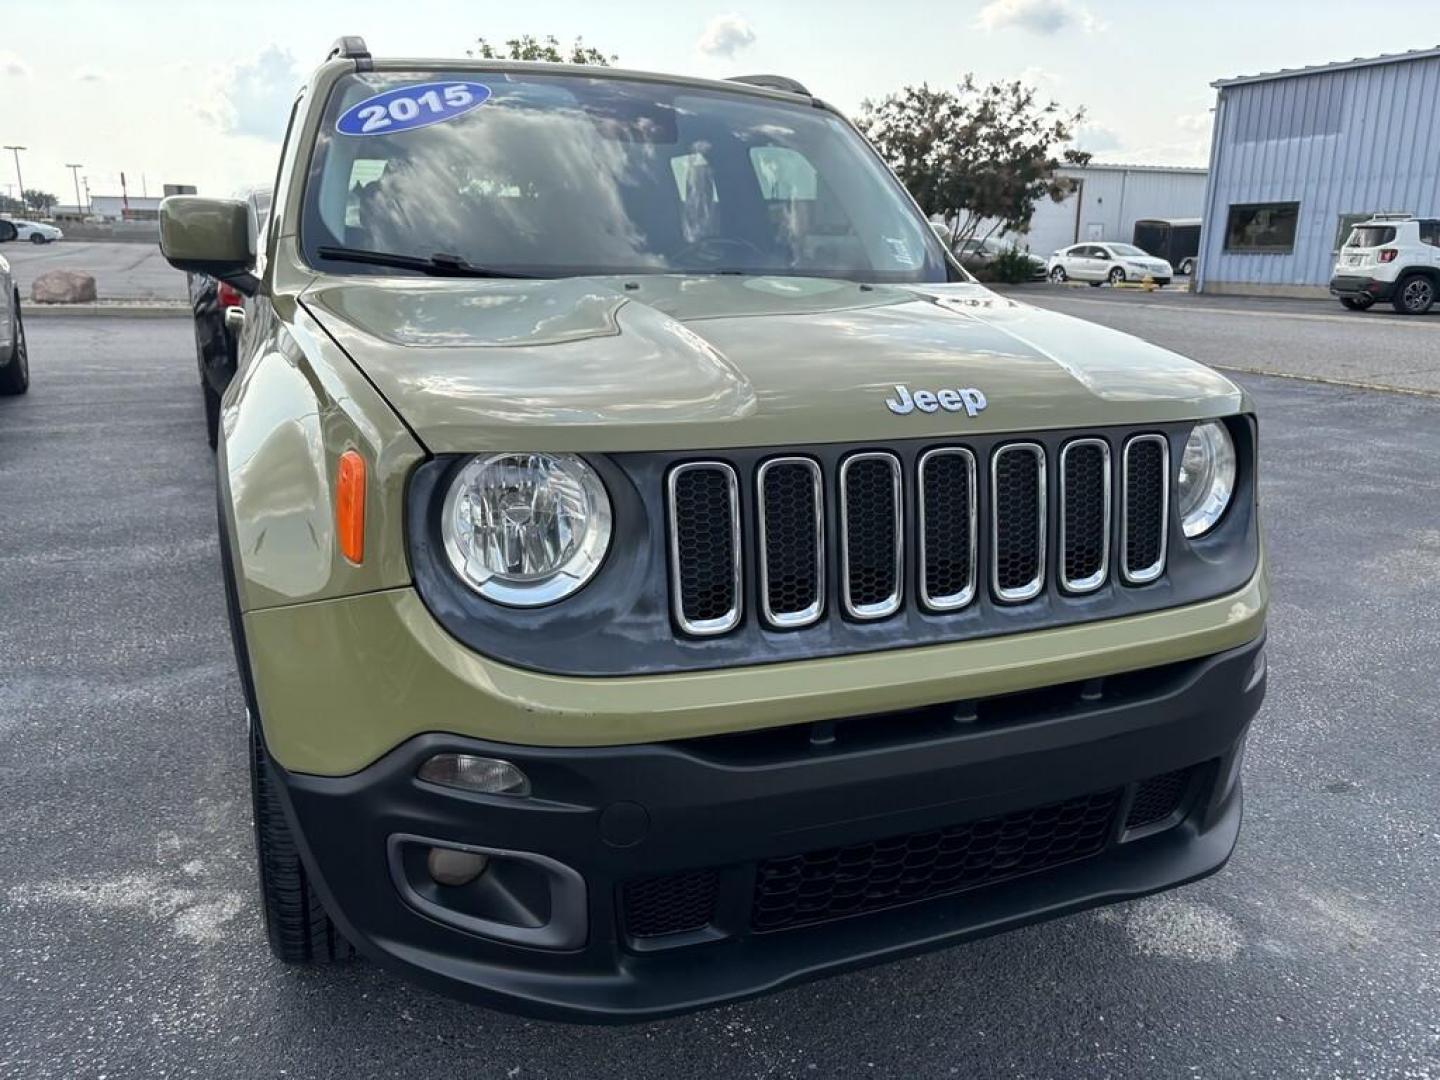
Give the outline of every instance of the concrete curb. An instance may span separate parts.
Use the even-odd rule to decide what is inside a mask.
[[[46,304],[22,301],[21,310],[23,318],[27,320],[38,317],[88,317],[103,316],[144,318],[189,317],[193,314],[191,308],[186,302],[115,302],[60,304]]]

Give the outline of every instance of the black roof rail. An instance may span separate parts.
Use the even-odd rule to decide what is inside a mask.
[[[367,71],[373,69],[372,56],[363,37],[357,35],[337,37],[326,57],[327,61],[338,58],[351,59],[356,60],[356,71]]]
[[[810,97],[812,96],[807,88],[797,80],[782,75],[770,74],[757,74],[755,75],[733,76],[726,80]]]

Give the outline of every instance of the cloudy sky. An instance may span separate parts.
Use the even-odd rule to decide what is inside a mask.
[[[239,4],[148,0],[0,0],[0,144],[21,144],[24,182],[74,201],[69,162],[82,164],[93,194],[118,193],[122,169],[132,192],[158,192],[163,182],[196,183],[204,193],[223,194],[272,179],[278,138],[295,90],[338,35],[361,33],[378,55],[462,56],[478,35],[497,42],[524,32],[583,38],[632,67],[717,77],[757,71],[788,73],[846,111],[909,83],[951,84],[967,71],[982,79],[1025,77],[1068,106],[1085,106],[1090,116],[1080,143],[1102,161],[1205,164],[1215,78],[1435,45],[1439,30],[1417,40],[1408,19],[1356,18],[1354,0],[1208,0],[1202,4],[1157,0],[770,0],[766,3],[719,0],[530,0],[522,5],[456,0],[243,0]],[[13,157],[0,156],[0,191],[15,183]]]

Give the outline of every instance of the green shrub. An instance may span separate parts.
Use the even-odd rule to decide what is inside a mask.
[[[1017,249],[1009,249],[994,258],[987,267],[987,279],[995,282],[1011,284],[1021,284],[1031,280],[1033,273],[1033,262],[1028,254]]]

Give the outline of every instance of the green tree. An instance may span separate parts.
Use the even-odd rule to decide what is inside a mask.
[[[44,214],[53,206],[58,203],[58,198],[53,194],[35,189],[26,189],[23,193],[23,198],[26,205],[37,213]]]
[[[1055,173],[1063,165],[1087,164],[1091,155],[1070,146],[1085,110],[1068,111],[1055,101],[1041,101],[1036,90],[1018,81],[999,81],[981,86],[968,73],[954,91],[910,85],[878,102],[864,101],[858,124],[928,216],[942,215],[950,229],[951,247],[1004,230],[1026,231],[1038,202],[1045,197],[1060,202],[1072,190],[1069,181]]]
[[[22,214],[25,210],[24,204],[19,200],[8,195],[0,194],[0,214]]]
[[[467,55],[487,59],[505,59],[608,66],[619,59],[617,54],[606,55],[596,48],[585,45],[582,37],[577,36],[565,52],[557,36],[547,35],[543,38],[527,34],[505,41],[503,49],[499,49],[483,37],[477,39],[476,48],[467,50]]]

